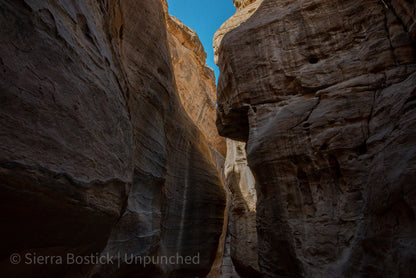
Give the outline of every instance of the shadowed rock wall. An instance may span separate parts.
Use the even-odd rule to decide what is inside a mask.
[[[179,96],[180,102],[190,118],[203,134],[208,142],[211,152],[213,160],[221,177],[224,178],[224,166],[226,150],[225,138],[219,136],[215,123],[216,115],[216,88],[214,71],[206,65],[205,61],[207,56],[202,44],[199,39],[198,35],[190,28],[185,25],[178,19],[170,15],[166,18],[168,30],[167,34],[176,86]],[[227,229],[229,205],[228,194],[227,195],[227,204],[225,210],[223,232],[219,241],[217,256],[209,275],[206,277],[219,277],[221,272],[225,240]],[[164,10],[168,10],[167,3]]]
[[[415,273],[416,243],[415,202],[416,120],[414,111],[416,88],[415,1],[324,1],[299,1],[265,0],[251,3],[258,6],[247,16],[239,17],[249,6],[242,9],[228,22],[217,32],[217,53],[221,73],[218,85],[218,111],[217,126],[221,135],[247,142],[248,163],[255,177],[257,193],[257,221],[259,260],[260,271],[264,277],[410,277]]]
[[[0,233],[5,242],[0,249],[0,274],[5,277],[46,277],[180,277],[190,275],[202,277],[208,273],[217,254],[218,242],[223,229],[224,212],[226,201],[222,182],[214,164],[206,139],[187,116],[180,103],[176,92],[167,40],[165,17],[161,1],[29,1],[15,1],[1,0],[0,5],[1,39],[0,80],[1,118],[0,196],[2,229]],[[68,252],[77,255],[109,254],[119,260],[121,264],[86,265],[11,265],[8,258],[13,251],[23,255],[28,252],[35,252],[39,255],[65,256]],[[149,266],[125,264],[125,256],[176,255],[194,256],[200,253],[200,264],[158,265]]]

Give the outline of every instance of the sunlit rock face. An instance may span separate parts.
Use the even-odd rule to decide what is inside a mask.
[[[185,25],[178,19],[171,15],[166,14],[167,30],[167,34],[175,82],[180,101],[184,109],[192,121],[199,129],[205,137],[209,145],[213,160],[221,177],[223,176],[226,148],[225,138],[219,136],[215,123],[216,117],[216,88],[214,71],[206,65],[206,59],[207,55],[197,34],[190,28]],[[227,223],[225,220],[221,237],[218,243],[217,255],[212,268],[207,278],[216,278],[220,277],[222,266],[224,245],[227,231]],[[226,204],[224,219],[228,219],[229,205],[229,199]],[[168,10],[166,5],[165,10]]]
[[[409,277],[415,274],[416,242],[415,204],[416,156],[415,138],[416,130],[416,116],[414,112],[416,95],[415,7],[414,1],[306,1],[264,0],[249,17],[234,18],[233,26],[223,33],[217,43],[218,62],[221,72],[218,87],[218,112],[217,125],[221,135],[247,142],[248,165],[254,174],[257,192],[258,261],[263,277]]]
[[[217,255],[219,239],[223,231],[225,192],[206,139],[186,114],[177,96],[166,31],[166,18],[161,1],[148,0],[140,1],[29,1],[1,0],[0,87],[1,98],[0,174],[2,237],[4,241],[1,248],[0,277],[203,277],[208,274]],[[106,254],[114,257],[115,264],[49,265],[10,265],[9,256],[13,252],[21,253],[34,252],[39,256],[45,255],[66,256],[69,252],[75,255]],[[178,253],[182,256],[199,256],[199,264],[162,264],[157,265],[129,264],[125,258],[144,256],[174,256]]]
[[[257,0],[233,0],[233,4],[236,5],[234,6],[240,9],[241,8],[243,8],[248,5],[256,1]]]
[[[226,146],[225,139],[219,136],[215,123],[216,117],[216,88],[214,71],[206,65],[206,59],[207,55],[196,33],[173,16],[169,15],[167,19],[168,33],[168,37],[177,89],[181,103],[192,120],[206,137],[209,145],[223,156],[226,154]]]

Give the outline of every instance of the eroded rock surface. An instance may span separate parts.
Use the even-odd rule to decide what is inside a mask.
[[[224,167],[226,151],[226,147],[225,138],[219,136],[215,123],[216,117],[216,88],[214,71],[205,64],[207,55],[197,34],[190,28],[185,25],[178,19],[173,16],[168,15],[166,19],[168,28],[167,34],[168,38],[171,57],[177,90],[181,103],[188,115],[194,123],[204,135],[208,142],[213,160],[221,177],[224,178]],[[227,224],[230,200],[227,193],[227,201],[224,218],[223,232],[220,239],[218,247],[217,256],[210,272],[207,278],[218,278],[221,273],[225,240],[227,232]]]
[[[415,136],[416,132],[415,100],[416,94],[416,54],[414,30],[415,1],[306,1],[264,0],[251,15],[233,23],[227,31],[219,30],[217,34],[226,33],[218,42],[218,61],[221,73],[218,86],[218,112],[217,125],[221,135],[247,142],[248,163],[255,177],[257,192],[257,219],[259,266],[264,277],[409,277],[415,274],[416,242],[415,202],[416,158]]]
[[[250,1],[252,0],[247,1],[241,0],[243,1],[234,1],[234,5],[238,8],[236,12],[232,17],[222,24],[222,26],[218,29],[214,35],[213,41],[214,55],[214,61],[218,66],[218,60],[219,50],[220,44],[225,34],[226,34],[247,20],[257,9],[259,7],[263,0]]]
[[[225,139],[219,136],[215,123],[216,117],[216,88],[214,71],[207,66],[205,62],[207,55],[196,33],[176,18],[170,15],[167,20],[168,30],[168,36],[175,78],[179,96],[185,110],[192,120],[206,137],[210,145],[224,157],[226,153],[226,148]]]
[[[5,241],[1,248],[0,277],[129,277],[184,277],[188,275],[203,277],[209,272],[217,255],[218,243],[223,230],[224,211],[226,203],[225,192],[206,139],[184,112],[176,92],[166,32],[165,14],[162,1],[147,0],[143,1],[15,1],[1,0],[0,5],[1,39],[0,45],[1,135],[0,175],[2,236]],[[99,253],[115,256],[116,264],[52,265],[10,265],[9,256],[15,252],[22,254],[33,252],[42,255],[64,256],[68,253],[87,255]],[[151,265],[127,264],[125,258],[156,255],[171,256],[178,254],[182,256],[199,256],[199,264]]]
[[[230,247],[230,254],[237,272],[243,277],[260,277],[258,262],[258,256],[256,222],[256,203],[257,199],[254,178],[247,164],[245,147],[245,143],[227,139],[227,154],[225,166],[225,181],[230,191],[232,198],[232,204],[229,219]]]
[[[243,8],[252,3],[256,1],[257,0],[233,0],[234,5],[239,9]]]

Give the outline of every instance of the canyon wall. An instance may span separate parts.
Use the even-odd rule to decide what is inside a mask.
[[[61,1],[1,0],[0,87],[1,96],[0,175],[2,236],[4,243],[0,249],[0,273],[2,277],[135,277],[167,277],[204,276],[208,274],[217,256],[219,240],[223,230],[226,195],[206,138],[187,115],[178,96],[168,44],[166,18],[162,1]],[[69,253],[85,256],[92,254],[108,255],[115,259],[115,263],[95,264],[11,264],[8,259],[11,253],[25,254],[34,252],[38,256],[65,256]],[[146,256],[200,256],[197,264],[130,264],[128,259]]]
[[[368,1],[325,1],[259,0],[245,6],[241,4],[235,15],[221,27],[214,39],[214,46],[221,73],[218,85],[218,105],[217,126],[221,135],[246,143],[248,164],[255,177],[257,201],[258,264],[263,277],[412,277],[416,271],[416,197],[414,182],[416,178],[416,117],[414,113],[416,94],[415,1]],[[244,259],[243,255],[236,253],[234,260]]]
[[[193,122],[204,135],[208,142],[214,162],[221,177],[224,178],[224,168],[226,149],[225,138],[219,136],[215,123],[216,115],[216,92],[215,75],[213,70],[207,66],[205,62],[207,55],[197,34],[190,28],[185,25],[178,19],[171,15],[167,15],[167,34],[175,81],[180,101],[184,109]],[[224,219],[223,231],[219,242],[217,256],[212,269],[207,277],[219,277],[221,273],[225,240],[227,232],[228,215],[230,200],[228,193],[227,198]],[[166,3],[165,9],[168,11],[168,7]]]
[[[178,92],[181,102],[185,110],[192,120],[205,136],[210,146],[225,157],[226,153],[226,146],[225,139],[219,136],[215,123],[216,117],[216,92],[215,75],[213,70],[207,66],[205,62],[207,55],[196,33],[173,16],[169,15],[167,19],[169,45],[170,45],[172,63]]]

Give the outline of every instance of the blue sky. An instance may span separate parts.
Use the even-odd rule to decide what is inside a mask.
[[[207,65],[214,69],[217,79],[219,75],[219,71],[217,67],[214,63],[212,42],[214,34],[225,21],[234,14],[235,10],[232,0],[185,0],[167,0],[169,7],[169,13],[182,21],[186,25],[194,30],[198,35],[207,53]]]

